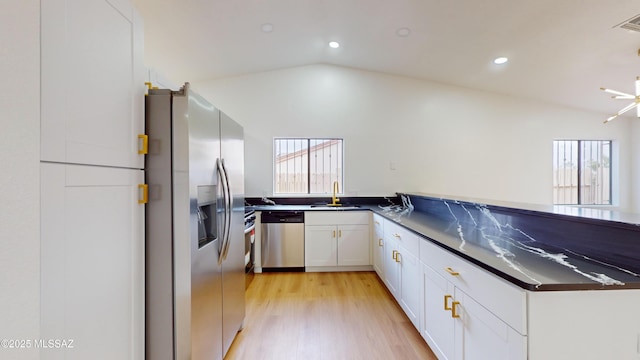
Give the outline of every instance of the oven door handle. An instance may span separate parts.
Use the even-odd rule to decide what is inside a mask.
[[[244,232],[245,235],[251,232],[251,231],[255,229],[255,222],[254,224],[250,226],[251,227],[245,229]]]

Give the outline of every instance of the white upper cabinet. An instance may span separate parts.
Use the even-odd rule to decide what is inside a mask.
[[[45,161],[136,168],[144,168],[144,155],[138,153],[143,140],[138,137],[144,133],[144,116],[145,70],[143,60],[143,29],[142,20],[128,0],[41,0],[41,159]]]

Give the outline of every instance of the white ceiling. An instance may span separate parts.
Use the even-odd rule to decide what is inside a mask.
[[[602,86],[634,94],[634,78],[640,75],[640,33],[618,28],[617,25],[640,14],[640,1],[636,0],[179,0],[133,0],[145,21],[145,62],[172,79],[180,81],[196,81],[317,63],[331,64],[406,76],[546,101],[611,114],[628,104],[631,100],[614,100],[598,88]],[[510,60],[506,65],[496,66],[491,62],[497,56],[507,56]],[[405,27],[412,29],[408,37],[397,37],[396,30]],[[260,26],[265,23],[274,24],[272,33],[263,33]],[[326,45],[333,40],[341,42],[340,49],[331,49]]]

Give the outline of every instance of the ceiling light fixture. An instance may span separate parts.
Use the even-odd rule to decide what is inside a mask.
[[[261,31],[265,33],[271,33],[273,30],[274,29],[273,24],[269,23],[265,23],[261,25]]]
[[[411,31],[409,28],[403,27],[405,28],[398,28],[396,31],[396,35],[400,37],[407,37],[410,35]]]
[[[632,100],[634,101],[620,110],[614,115],[606,119],[603,123],[607,123],[619,116],[637,107],[637,116],[640,117],[640,107],[637,106],[640,104],[640,77],[636,77],[635,85],[636,95],[633,95],[601,87],[600,89],[608,93],[613,94],[612,98],[615,99]]]
[[[499,57],[493,60],[494,64],[499,65],[500,65],[504,64],[508,62],[508,58],[506,57]]]
[[[329,41],[329,45],[330,47],[336,49],[334,48],[339,48],[340,46],[340,44],[339,43],[335,41],[331,41],[330,43]]]

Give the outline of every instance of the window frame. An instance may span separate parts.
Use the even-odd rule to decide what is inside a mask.
[[[554,177],[552,181],[553,205],[586,206],[595,206],[600,207],[613,206],[614,185],[613,181],[614,169],[614,140],[564,139],[553,139],[552,154],[553,158],[552,163],[552,172]],[[599,142],[599,146],[608,145],[608,157],[603,155],[598,156],[598,164],[602,164],[608,158],[608,169],[607,174],[608,186],[607,203],[588,203],[584,202],[583,189],[585,183],[584,178],[584,170],[586,167],[583,163],[585,156],[586,148],[583,143]],[[562,148],[566,149],[568,143],[575,143],[576,159],[575,157],[576,167],[575,202],[555,202],[560,198],[556,194],[561,184],[555,180],[560,177],[559,173],[561,168],[555,165],[559,164],[560,154],[556,152],[560,142],[564,143]],[[573,182],[571,182],[570,186],[573,186]],[[564,161],[566,165],[566,157]],[[569,198],[573,198],[572,194]]]
[[[339,141],[339,154],[340,158],[336,161],[340,170],[336,175],[339,186],[339,190],[337,195],[344,195],[344,187],[345,171],[344,166],[345,160],[344,151],[345,143],[344,138],[338,137],[273,137],[272,166],[273,173],[272,180],[273,183],[272,190],[273,195],[282,196],[318,197],[332,196],[332,187],[324,192],[311,192],[312,188],[312,184],[311,179],[314,174],[311,170],[311,153],[309,149],[315,148],[310,144],[314,141]],[[283,140],[298,140],[307,142],[306,147],[302,147],[307,151],[305,155],[307,159],[305,164],[307,169],[306,180],[306,192],[278,192],[278,182],[277,178],[279,173],[277,167],[278,154],[276,153],[277,149],[276,143]]]

